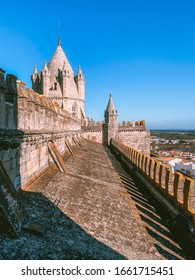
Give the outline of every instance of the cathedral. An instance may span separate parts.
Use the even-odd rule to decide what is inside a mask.
[[[85,79],[80,66],[78,66],[78,71],[76,75],[75,75],[69,62],[63,50],[61,44],[59,37],[57,47],[51,59],[47,65],[46,61],[44,62],[44,66],[39,75],[36,65],[34,67],[34,71],[31,77],[32,85],[32,89],[36,92],[44,96],[52,101],[56,103],[62,108],[69,112],[73,116],[81,121],[83,125],[87,119],[84,106],[85,100]]]
[[[85,79],[80,66],[78,66],[77,74],[74,74],[73,70],[64,52],[59,37],[58,39],[57,48],[47,66],[46,60],[44,63],[44,67],[39,74],[37,68],[38,67],[34,66],[34,71],[31,76],[32,86],[33,90],[56,104],[61,108],[68,112],[69,114],[80,122],[84,137],[90,140],[101,143],[105,145],[109,145],[112,138],[118,139],[125,144],[143,153],[150,154],[150,132],[145,127],[145,121],[130,122],[130,121],[119,123],[118,120],[118,113],[115,107],[111,94],[108,103],[104,116],[104,121],[95,122],[87,117],[85,110]]]

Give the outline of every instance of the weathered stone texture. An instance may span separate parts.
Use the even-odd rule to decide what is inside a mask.
[[[51,101],[29,89],[25,90],[22,83],[18,82],[17,89],[18,87],[18,128],[24,130],[50,130],[54,131],[63,130],[80,130],[81,126],[80,121]]]
[[[113,139],[119,139],[121,142],[134,149],[145,154],[150,154],[150,132],[145,127],[145,120],[133,122],[127,121],[129,122],[122,122],[122,124],[118,123],[118,114],[117,110],[116,110],[112,99],[112,95],[110,94],[109,102],[105,111],[104,118],[105,116],[105,122],[103,125],[103,144],[106,145],[110,145],[110,140]]]
[[[31,130],[50,130],[54,131],[65,130],[67,131],[72,130],[81,130],[81,124],[79,120],[74,117],[69,113],[60,107],[56,104],[50,101],[45,97],[38,94],[31,89],[25,89],[25,83],[18,81],[16,77],[12,75],[7,75],[6,80],[4,78],[4,72],[2,69],[0,75],[0,97],[1,115],[0,128],[10,129]]]
[[[128,131],[119,131],[117,137],[118,141],[119,140],[126,145],[142,153],[146,154],[150,154],[150,132],[147,130],[130,130]]]
[[[79,65],[78,73],[75,75],[69,62],[63,50],[59,41],[56,49],[48,65],[44,62],[44,68],[39,75],[36,66],[32,75],[31,74],[32,86],[33,90],[37,91],[38,93],[42,94],[47,98],[58,104],[61,108],[65,108],[68,112],[83,122],[87,119],[84,106],[85,98],[85,80],[84,76]]]
[[[134,176],[127,174],[106,148],[96,143],[86,141],[83,147],[74,150],[75,156],[69,157],[66,163],[67,168],[72,173],[64,174],[49,168],[43,176],[19,194],[24,204],[25,210],[31,218],[45,226],[47,230],[44,236],[39,237],[24,232],[19,240],[11,240],[5,237],[1,239],[0,248],[0,259],[46,259],[87,260],[91,259],[102,260],[128,260],[166,260],[189,259],[174,237],[170,230],[170,225],[166,216],[162,214],[144,189],[142,185]],[[58,205],[53,204],[57,200]]]
[[[6,81],[4,77],[4,71],[0,68],[0,104],[1,108],[0,137],[0,160],[3,164],[13,183],[15,188],[17,188],[36,177],[41,172],[45,169],[52,160],[49,154],[47,145],[49,141],[53,141],[56,145],[60,153],[64,153],[67,149],[65,142],[65,137],[68,136],[72,145],[76,144],[72,141],[72,137],[80,133],[81,129],[81,122],[69,113],[45,97],[38,94],[31,89],[25,89],[25,83],[18,81],[16,77],[12,75],[7,75]]]
[[[15,188],[18,188],[34,178],[43,170],[48,166],[50,162],[53,162],[48,150],[48,142],[53,141],[61,154],[68,150],[65,143],[65,139],[67,136],[73,146],[75,144],[71,139],[76,136],[75,132],[55,132],[57,133],[49,132],[27,132],[18,134],[17,130],[16,132],[10,131],[9,133],[4,130],[0,130],[0,160],[3,164],[14,185]],[[17,141],[17,147],[13,149],[10,139],[11,137],[13,141]],[[3,143],[5,143],[6,147],[2,147]]]
[[[83,128],[83,130],[82,134],[85,139],[88,139],[94,141],[98,143],[102,143],[108,146],[111,138],[118,139],[123,143],[136,150],[142,153],[149,155],[150,153],[150,131],[144,128],[128,127],[123,128],[115,122],[114,124],[109,123],[109,124],[106,123],[101,125],[101,127],[91,126],[87,126]]]
[[[97,142],[98,143],[102,143],[102,130],[98,130],[96,131],[94,130],[90,131],[91,130],[83,132],[82,131],[82,136],[86,139]]]

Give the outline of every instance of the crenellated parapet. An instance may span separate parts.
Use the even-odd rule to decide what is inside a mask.
[[[29,88],[25,89],[25,83],[21,81],[18,81],[16,76],[7,74],[6,78],[4,77],[5,71],[2,69],[0,69],[0,113],[0,129],[5,129],[38,130],[56,131],[63,130],[81,130],[81,122],[71,114],[62,108],[57,104],[48,99],[44,96],[37,93]]]
[[[65,141],[66,137],[69,137],[69,142],[74,145],[71,141],[81,133],[81,121],[55,103],[49,100],[44,96],[37,93],[33,90],[25,87],[25,83],[17,80],[17,77],[13,75],[7,75],[5,78],[5,71],[0,68],[0,161],[3,165],[13,184],[16,189],[26,184],[30,184],[34,180],[46,170],[52,160],[48,150],[48,143],[52,142],[56,144],[59,152],[63,154],[67,149]]]
[[[139,121],[134,121],[130,122],[130,121],[119,123],[118,131],[118,135],[117,139],[118,139],[126,145],[130,146],[136,150],[137,150],[142,153],[148,154],[149,156],[150,152],[150,132],[147,128],[146,130],[145,121],[143,120]]]
[[[144,130],[146,128],[145,125],[145,120],[140,120],[142,121],[131,121],[133,122],[127,121],[119,122],[119,131],[137,130]]]
[[[5,79],[5,71],[2,69],[0,69],[0,129],[16,129],[17,127],[17,90],[16,83],[17,77],[11,74],[8,74]]]
[[[95,142],[102,143],[102,137],[103,123],[105,123],[101,121],[97,121],[97,122],[92,119],[87,118],[87,123],[83,123],[85,124],[81,127],[82,129],[82,135],[84,138]]]
[[[44,96],[37,93],[30,89],[29,88],[25,89],[25,85],[23,82],[17,81],[18,106],[18,128],[22,130],[30,129],[31,130],[50,130],[54,131],[65,130],[80,130],[80,121],[74,117],[69,113],[58,105],[58,104],[53,102],[49,100]]]
[[[149,191],[152,192],[155,197],[160,197],[162,206],[163,205],[170,211],[174,218],[180,213],[188,218],[191,222],[195,224],[195,180],[184,175],[178,172],[173,173],[168,169],[166,165],[160,163],[147,155],[135,150],[119,141],[112,138],[111,147],[122,157],[125,162],[133,172],[136,172],[136,174],[145,185],[148,186]]]
[[[89,119],[89,117],[86,124],[85,122],[83,126],[82,124],[82,130],[85,131],[102,131],[103,125],[104,122],[102,121],[94,121],[93,119]]]

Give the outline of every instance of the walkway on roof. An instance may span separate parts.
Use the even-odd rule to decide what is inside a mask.
[[[74,150],[75,156],[70,156],[65,159],[69,174],[60,173],[55,167],[52,167],[30,186],[30,188],[21,192],[21,197],[25,205],[25,209],[33,219],[42,224],[47,226],[47,231],[43,237],[39,237],[24,232],[19,240],[11,240],[7,238],[0,243],[0,258],[5,259],[115,259],[186,259],[185,255],[179,245],[175,242],[171,233],[166,225],[167,223],[166,219],[161,216],[138,182],[127,174],[109,151],[99,144],[90,142],[86,142],[82,147]]]

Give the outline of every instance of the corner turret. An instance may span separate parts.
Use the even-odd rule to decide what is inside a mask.
[[[110,95],[107,107],[104,114],[105,119],[105,123],[111,123],[115,121],[116,119],[118,122],[118,113],[116,109],[115,108],[112,97],[112,96],[111,92]]]
[[[34,70],[31,76],[32,85],[32,89],[37,92],[38,92],[39,88],[40,81],[40,77],[38,73],[36,65],[34,66]]]
[[[50,73],[48,69],[46,61],[44,61],[44,66],[42,72],[41,70],[42,84],[42,94],[46,96],[48,96],[49,92],[50,84]]]
[[[106,145],[110,145],[110,142],[111,138],[116,138],[118,131],[118,113],[114,105],[112,98],[112,94],[110,92],[110,95],[107,107],[104,114],[105,120],[105,122],[103,128],[103,144]]]
[[[62,95],[63,97],[67,97],[68,93],[67,89],[71,87],[70,86],[69,83],[70,85],[69,79],[70,81],[70,73],[68,68],[67,70],[66,64],[65,60],[62,68],[61,76],[62,80]]]
[[[80,98],[84,100],[85,96],[85,79],[82,71],[80,66],[78,66],[78,71],[76,76],[75,79],[77,85],[78,93],[80,97]]]

